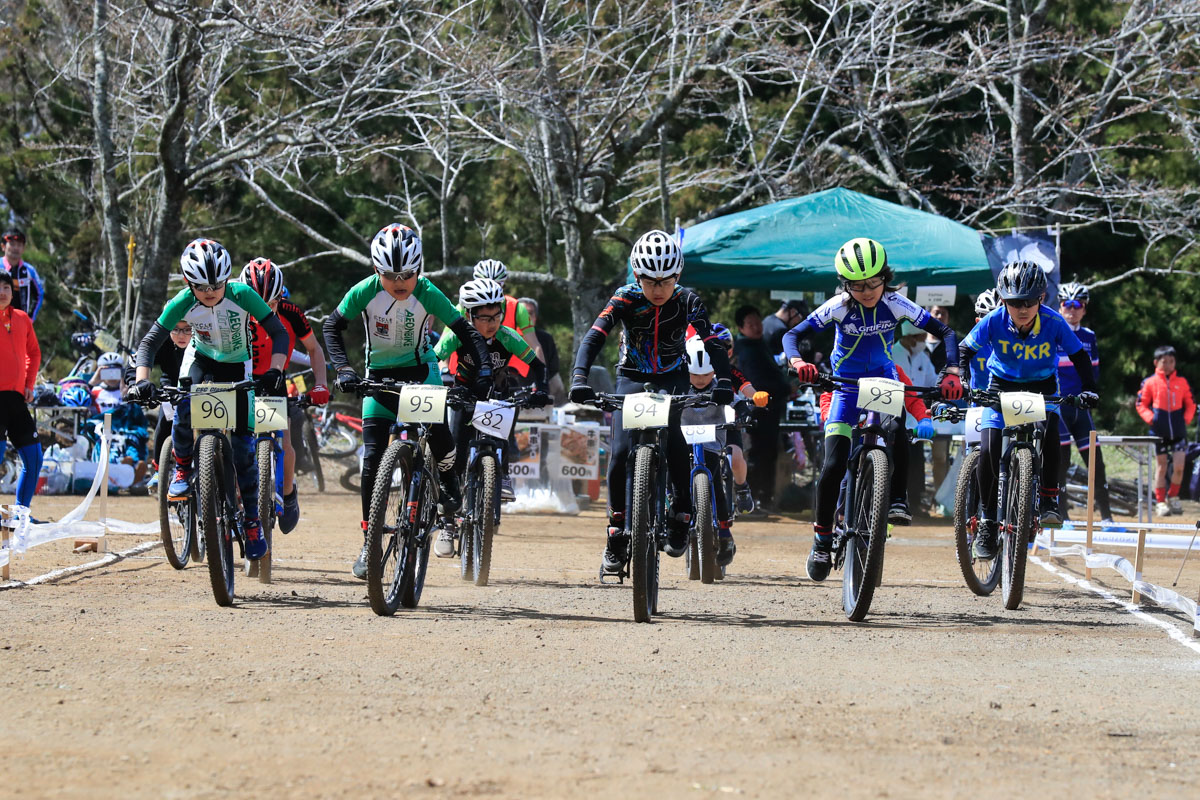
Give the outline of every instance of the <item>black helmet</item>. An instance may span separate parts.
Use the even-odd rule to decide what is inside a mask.
[[[1037,299],[1045,293],[1047,286],[1046,273],[1039,264],[1031,261],[1018,261],[1007,264],[1001,271],[997,281],[997,291],[1002,301]]]

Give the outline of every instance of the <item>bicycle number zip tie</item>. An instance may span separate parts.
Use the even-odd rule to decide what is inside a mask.
[[[1044,397],[1040,394],[1027,392],[1000,392],[1000,404],[1005,425],[1010,427],[1039,422],[1046,419],[1046,413]]]
[[[894,416],[901,416],[905,413],[904,402],[904,384],[899,381],[885,378],[861,378],[858,383],[857,405],[860,410],[871,411]]]
[[[193,429],[202,430],[225,430],[237,428],[236,418],[237,392],[232,390],[232,384],[201,384],[191,388],[189,399]]]
[[[654,393],[637,393],[625,395],[622,408],[622,425],[624,429],[635,429],[667,427],[670,408],[670,396]]]
[[[441,423],[445,421],[445,412],[447,393],[447,387],[422,384],[404,385],[400,390],[397,414],[397,421],[404,423]]]

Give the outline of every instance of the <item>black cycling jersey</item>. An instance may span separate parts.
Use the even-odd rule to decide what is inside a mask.
[[[703,302],[698,295],[689,289],[677,286],[671,297],[660,307],[649,302],[638,283],[632,283],[619,288],[609,301],[581,342],[574,367],[574,373],[586,376],[610,333],[619,321],[624,324],[620,353],[616,367],[618,374],[636,380],[649,376],[687,371],[685,346],[689,324],[704,342],[719,379],[728,380],[730,375],[728,357],[724,347],[715,337]]]

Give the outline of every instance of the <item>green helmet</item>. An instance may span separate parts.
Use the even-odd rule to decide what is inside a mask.
[[[835,268],[844,281],[860,281],[874,277],[887,268],[887,255],[882,245],[872,239],[861,237],[850,240],[841,246],[835,259]]]

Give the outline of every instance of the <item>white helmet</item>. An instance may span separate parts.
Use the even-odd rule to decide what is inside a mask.
[[[484,277],[469,281],[461,286],[459,292],[459,302],[465,309],[472,309],[477,307],[502,304],[504,300],[503,287],[495,280]]]
[[[703,341],[698,336],[692,336],[686,342],[685,347],[689,374],[704,375],[713,373],[714,369],[711,358],[706,349]]]
[[[119,353],[113,352],[106,352],[99,357],[97,361],[97,369],[116,367],[122,367],[124,364],[124,359]]]
[[[485,278],[493,280],[502,286],[507,281],[508,273],[506,266],[501,261],[493,259],[485,259],[478,262],[473,269],[473,279]]]
[[[653,230],[642,235],[634,244],[630,257],[630,262],[635,278],[647,277],[654,279],[662,279],[678,276],[683,269],[683,257],[681,249],[675,237],[660,230]]]
[[[382,273],[396,273],[407,279],[421,272],[423,265],[423,252],[420,237],[410,228],[397,222],[382,228],[375,236],[371,245],[371,254],[373,265],[376,271]]]
[[[231,261],[228,251],[220,243],[210,239],[198,238],[187,245],[180,257],[180,263],[183,276],[189,284],[200,285],[218,285],[226,283],[232,275]]]
[[[979,294],[976,300],[975,307],[976,316],[981,318],[997,308],[1002,304],[998,293],[995,288],[989,288]]]

